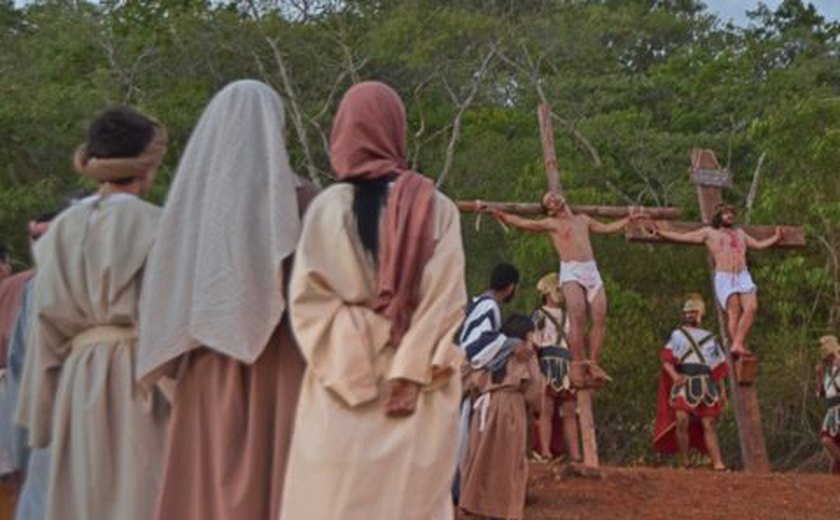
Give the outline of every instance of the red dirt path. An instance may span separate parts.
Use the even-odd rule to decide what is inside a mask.
[[[840,476],[795,473],[752,475],[738,472],[718,473],[703,469],[685,470],[646,468],[602,468],[599,478],[557,477],[549,466],[533,464],[528,492],[527,520],[572,519],[596,520],[601,519],[642,519],[646,520],[721,519],[823,519],[840,520]]]

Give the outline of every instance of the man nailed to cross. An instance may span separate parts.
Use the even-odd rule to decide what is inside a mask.
[[[676,242],[702,244],[706,246],[714,262],[714,286],[716,298],[720,306],[726,310],[728,335],[732,339],[731,354],[735,356],[745,356],[752,355],[745,342],[753,323],[757,309],[756,287],[747,268],[746,257],[746,248],[763,249],[772,247],[783,238],[782,227],[776,227],[775,232],[771,237],[763,240],[757,240],[742,229],[735,227],[736,215],[735,207],[721,202],[717,207],[710,226],[684,233],[663,229],[655,223],[651,223],[651,233]]]
[[[548,234],[561,262],[559,280],[566,301],[571,326],[567,337],[572,357],[569,376],[571,384],[577,388],[603,385],[613,379],[597,364],[606,329],[607,300],[602,280],[596,264],[590,240],[590,232],[604,234],[617,232],[625,228],[627,224],[645,217],[645,213],[638,212],[606,224],[593,219],[587,215],[574,213],[563,197],[553,191],[547,191],[541,201],[547,217],[537,220],[528,219],[507,213],[495,207],[485,208],[501,222],[529,232]],[[588,308],[591,324],[589,335],[589,361],[584,361],[585,327]]]

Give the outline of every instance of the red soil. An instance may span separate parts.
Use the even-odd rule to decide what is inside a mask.
[[[810,519],[840,519],[840,477],[824,474],[778,473],[766,475],[753,475],[739,472],[719,473],[704,469],[685,470],[646,468],[602,468],[597,477],[560,477],[550,466],[532,463],[526,512],[526,520],[571,519],[597,520],[602,519],[681,519]]]

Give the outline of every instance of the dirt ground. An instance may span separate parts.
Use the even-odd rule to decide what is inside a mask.
[[[719,519],[840,519],[840,476],[793,473],[780,473],[756,476],[738,472],[718,473],[705,469],[681,470],[658,468],[602,468],[598,477],[560,477],[552,466],[532,463],[526,511],[526,520],[573,519],[595,520],[602,519],[702,519],[706,520]]]

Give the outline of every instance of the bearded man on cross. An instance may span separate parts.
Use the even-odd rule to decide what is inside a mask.
[[[736,219],[736,212],[734,207],[728,204],[719,204],[712,220],[712,224],[690,232],[684,233],[666,230],[653,223],[651,231],[656,235],[678,242],[687,243],[704,244],[713,258],[715,267],[714,283],[716,297],[720,306],[726,310],[728,334],[731,340],[731,352],[735,357],[752,355],[746,345],[746,340],[754,320],[757,309],[756,287],[747,268],[746,257],[746,248],[759,249],[770,248],[783,238],[782,227],[777,227],[774,235],[764,240],[758,240],[749,235],[745,230],[735,227]]]

